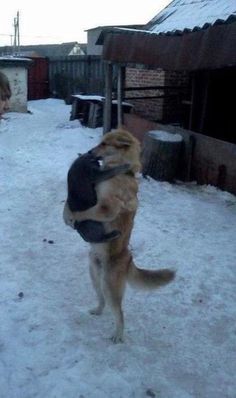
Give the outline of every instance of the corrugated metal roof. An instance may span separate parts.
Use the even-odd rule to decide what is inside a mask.
[[[236,17],[236,0],[174,0],[150,21],[145,28],[146,29],[154,33],[166,33],[179,31],[199,29],[220,22],[226,22],[228,19]]]
[[[192,32],[180,34],[162,34],[138,31],[134,32],[119,29],[108,32],[104,36],[103,59],[110,62],[124,64],[142,64],[161,68],[165,70],[202,70],[222,68],[236,65],[236,21],[232,23],[215,24],[207,29],[202,29]]]

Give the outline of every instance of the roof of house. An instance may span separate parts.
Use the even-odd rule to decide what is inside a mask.
[[[81,44],[75,41],[76,42],[72,42],[57,44],[52,44],[30,45],[20,46],[20,53],[23,54],[36,55],[44,57],[63,56],[67,56],[77,44],[86,54],[86,44]],[[12,53],[12,47],[8,46],[3,46],[5,47],[0,47],[0,54],[6,54]]]
[[[142,29],[146,26],[142,24],[134,24],[132,25],[115,25],[115,27],[122,28],[128,28],[136,30],[137,29]],[[85,30],[85,32],[91,31],[94,30],[100,30],[114,28],[114,25],[105,25],[103,26],[99,26]]]
[[[109,33],[142,34],[177,34],[204,29],[213,25],[229,23],[236,21],[236,0],[174,0],[160,12],[145,25],[136,25],[135,28],[131,25],[121,26],[110,26],[98,27],[103,29],[99,37],[96,44],[103,44],[104,36]]]
[[[9,67],[21,66],[21,67],[23,66],[28,68],[32,62],[33,61],[28,58],[21,57],[5,56],[0,56],[0,66],[5,67],[11,66]]]
[[[158,14],[141,30],[128,29],[122,28],[104,29],[101,33],[96,44],[103,44],[103,59],[110,62],[124,64],[141,64],[153,67],[159,67],[165,70],[203,70],[227,67],[236,65],[236,0],[174,0]]]
[[[179,31],[194,30],[205,28],[218,23],[226,22],[229,20],[236,19],[236,0],[174,0],[160,12],[146,25],[145,29],[146,29],[154,33],[174,33]]]

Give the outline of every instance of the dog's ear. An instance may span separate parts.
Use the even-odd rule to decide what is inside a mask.
[[[122,148],[127,148],[131,146],[132,145],[132,141],[127,137],[121,137],[123,138],[118,138],[116,145],[117,147]]]

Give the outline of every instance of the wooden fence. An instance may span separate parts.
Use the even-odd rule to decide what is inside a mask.
[[[66,100],[69,100],[71,94],[89,94],[104,95],[104,83],[105,79],[104,72],[104,65],[100,56],[88,56],[83,56],[52,57],[49,61],[49,87],[51,95],[58,98],[62,98]]]

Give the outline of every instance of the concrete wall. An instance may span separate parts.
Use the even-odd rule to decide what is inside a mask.
[[[100,55],[102,54],[103,46],[101,45],[96,45],[96,42],[102,30],[102,28],[93,28],[95,29],[88,30],[87,33],[87,55]]]
[[[10,100],[10,105],[11,109],[10,110],[14,112],[27,112],[27,84],[28,71],[27,67],[31,61],[24,61],[20,62],[19,60],[14,61],[14,60],[0,60],[0,70],[5,73],[9,80],[12,92],[12,96]]]
[[[0,68],[1,71],[6,74],[10,82],[11,89],[12,91],[12,96],[10,100],[10,103],[11,111],[16,112],[27,112],[27,71],[25,68],[21,67],[8,67],[4,68]]]
[[[181,169],[180,167],[178,178],[182,180],[189,180],[196,181],[200,184],[208,184],[216,186],[223,190],[228,191],[236,195],[236,145],[178,127],[170,125],[165,125],[148,121],[132,114],[125,114],[124,123],[127,129],[142,142],[146,133],[151,130],[164,130],[173,133],[177,133],[182,135],[184,142],[183,150],[181,156]]]

